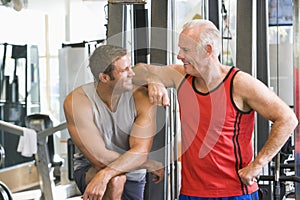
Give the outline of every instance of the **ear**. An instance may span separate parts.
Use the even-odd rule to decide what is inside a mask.
[[[100,81],[106,83],[104,82],[110,81],[110,79],[109,75],[102,73],[99,74],[99,79]]]
[[[213,49],[212,45],[208,44],[207,43],[206,48],[207,53],[211,55],[213,51]]]

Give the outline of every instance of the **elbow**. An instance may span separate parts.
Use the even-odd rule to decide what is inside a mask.
[[[98,159],[93,162],[92,163],[93,167],[97,170],[100,170],[106,167],[109,163],[107,160],[101,159],[100,160]]]
[[[92,166],[98,171],[106,167],[107,166],[101,163],[97,163]]]
[[[295,114],[292,112],[286,119],[286,121],[288,124],[291,130],[291,133],[295,130],[298,125],[298,123],[299,123],[297,118]]]
[[[108,165],[112,162],[114,161],[108,156],[102,156],[105,155],[110,155],[109,153],[105,153],[101,156],[99,156],[101,155],[97,156],[98,166],[102,168],[107,166]]]
[[[299,122],[295,114],[293,117],[292,123],[293,127],[293,130],[295,130],[295,129],[299,124]]]
[[[110,163],[114,161],[112,158],[111,153],[110,151],[106,150],[104,151],[106,152],[99,154],[94,154],[95,161],[92,163],[94,163],[94,167],[99,170],[100,169],[104,168],[110,164]]]

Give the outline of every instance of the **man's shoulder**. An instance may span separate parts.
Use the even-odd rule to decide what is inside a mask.
[[[148,88],[144,86],[139,86],[141,87],[137,87],[133,89],[133,95],[135,104],[136,106],[140,105],[143,106],[147,107],[146,106],[151,104],[149,99],[148,92]]]
[[[139,86],[138,88],[138,86],[133,89],[133,94],[134,98],[148,98],[148,88],[144,86]]]
[[[71,103],[75,101],[77,102],[78,101],[82,101],[86,99],[87,99],[87,97],[85,93],[82,88],[82,86],[80,86],[76,88],[69,93],[66,97],[64,103],[65,101],[65,105],[67,103]]]
[[[83,90],[82,86],[80,86],[76,88],[69,93],[68,96],[77,96],[84,95],[85,94]]]
[[[234,85],[237,86],[235,85],[239,85],[243,86],[243,84],[247,84],[246,85],[250,84],[254,81],[256,80],[253,76],[248,73],[241,70],[237,70],[237,71],[234,77]]]

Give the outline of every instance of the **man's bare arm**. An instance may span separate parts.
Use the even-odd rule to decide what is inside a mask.
[[[106,149],[103,139],[100,134],[98,129],[94,123],[93,117],[93,113],[91,105],[88,99],[81,89],[77,88],[76,90],[67,96],[64,102],[64,110],[66,118],[67,123],[67,127],[72,140],[79,149],[97,170],[98,170],[106,166],[119,157],[119,153]]]
[[[137,116],[131,132],[130,139],[130,149],[115,160],[103,169],[98,172],[88,185],[84,195],[84,198],[97,193],[101,195],[105,192],[102,186],[105,185],[114,177],[125,173],[139,168],[144,165],[148,159],[148,154],[151,149],[153,138],[155,133],[156,113],[156,107],[152,105],[149,101],[145,88],[141,88],[137,93],[136,91],[134,95],[136,106],[137,112]]]
[[[184,73],[182,65],[175,65],[159,66],[141,63],[139,63],[133,67],[133,71],[135,72],[136,76],[134,76],[133,81],[135,84],[139,85],[143,85],[151,83],[161,83],[166,87],[175,87],[177,81],[182,79],[182,76]]]
[[[292,133],[297,125],[298,121],[295,115],[288,105],[282,101],[279,97],[262,83],[249,75],[245,73],[238,73],[235,80],[234,88],[234,92],[241,96],[244,103],[239,106],[249,108],[254,110],[263,117],[273,123],[270,133],[257,133],[260,134],[269,134],[269,137],[265,144],[252,163],[238,172],[245,184],[251,184],[256,176],[260,173],[262,167],[266,165],[280,150]]]
[[[183,78],[185,74],[184,69],[181,65],[158,66],[139,63],[133,69],[136,75],[133,77],[133,82],[138,85],[148,85],[148,91],[150,102],[156,104],[165,106],[169,106],[169,99],[166,87],[173,87],[177,88]]]

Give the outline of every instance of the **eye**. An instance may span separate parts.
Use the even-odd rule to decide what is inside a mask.
[[[184,52],[188,52],[189,49],[187,48],[182,48],[180,49]]]
[[[119,72],[124,73],[122,72],[130,71],[131,67],[130,65],[129,67],[127,67],[123,69],[119,70]]]

